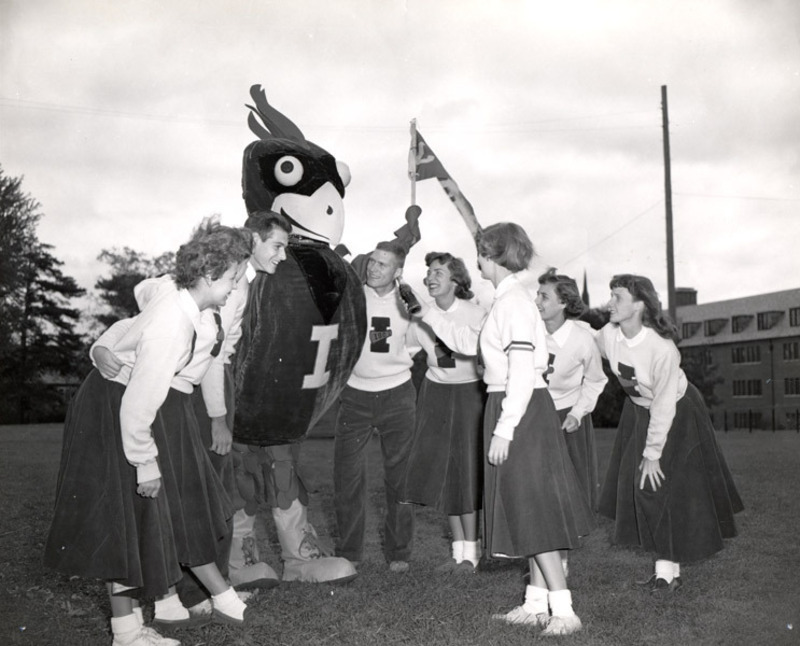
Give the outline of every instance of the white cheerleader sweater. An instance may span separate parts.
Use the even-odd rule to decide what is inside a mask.
[[[426,378],[436,383],[445,384],[467,383],[480,380],[474,353],[464,354],[452,349],[436,335],[430,326],[424,322],[410,327],[410,332],[427,355],[427,365]],[[482,307],[470,301],[456,298],[452,305],[446,310],[441,309],[434,300],[430,307],[458,326],[467,326],[480,329],[487,313]]]
[[[608,380],[603,370],[600,352],[595,340],[593,331],[584,323],[568,319],[552,334],[546,334],[547,346],[549,355],[548,368],[544,375],[548,388],[557,410],[569,409],[569,414],[579,421],[594,410],[598,399]]]
[[[613,371],[626,393],[635,404],[649,409],[650,417],[643,457],[652,460],[659,460],[675,415],[677,402],[685,395],[688,381],[680,365],[680,353],[673,342],[658,335],[654,330],[646,326],[634,337],[628,340],[616,324],[608,323],[596,337],[603,356],[607,358]]]

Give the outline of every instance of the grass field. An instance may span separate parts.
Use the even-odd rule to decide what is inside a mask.
[[[569,637],[545,639],[530,629],[496,624],[488,618],[521,602],[524,583],[522,564],[491,562],[489,569],[468,577],[443,576],[433,570],[449,556],[445,519],[433,511],[419,508],[414,558],[409,574],[391,575],[383,564],[378,533],[383,503],[378,444],[371,446],[371,484],[368,552],[357,579],[346,586],[285,584],[258,596],[249,604],[255,609],[253,622],[243,630],[214,625],[177,634],[185,646],[338,645],[519,645],[533,642],[572,645],[767,645],[800,644],[800,500],[800,434],[736,432],[718,436],[747,509],[737,516],[739,534],[714,559],[681,568],[685,586],[671,599],[660,603],[635,588],[634,581],[651,573],[651,558],[641,552],[610,547],[608,539],[609,522],[601,520],[598,528],[571,557],[570,588],[585,630]],[[0,645],[27,644],[38,646],[110,644],[107,598],[100,582],[71,579],[42,568],[41,555],[49,523],[61,444],[61,425],[0,426]],[[318,491],[312,497],[310,516],[321,535],[330,536],[335,527],[332,509],[332,439],[310,439],[304,446],[302,459]],[[265,539],[261,547],[266,560],[280,570],[277,541],[267,514],[260,514]],[[598,436],[602,468],[610,449],[614,432],[600,429]]]

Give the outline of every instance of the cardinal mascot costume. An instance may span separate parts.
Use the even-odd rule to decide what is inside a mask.
[[[236,484],[233,498],[240,510],[235,514],[229,576],[236,588],[267,587],[276,575],[258,556],[255,516],[258,505],[265,501],[271,509],[282,552],[283,581],[344,582],[356,576],[354,565],[322,546],[307,516],[308,492],[298,469],[299,448],[310,429],[338,399],[362,350],[367,328],[362,269],[366,256],[349,263],[342,256],[347,250],[339,244],[344,226],[343,197],[351,176],[346,165],[306,138],[295,124],[269,104],[261,86],[255,84],[250,92],[255,105],[249,106],[248,124],[259,139],[245,147],[243,165],[243,196],[248,213],[271,210],[284,216],[293,226],[285,258],[272,276],[259,272],[250,284],[242,322],[241,337],[234,356],[235,411],[233,460]],[[395,232],[396,240],[408,250],[419,238],[419,207],[413,206],[406,211],[406,224]]]

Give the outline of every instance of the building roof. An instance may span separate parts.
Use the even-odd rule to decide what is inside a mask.
[[[678,329],[683,334],[684,324],[695,323],[693,333],[679,343],[681,347],[734,343],[800,336],[800,325],[790,326],[790,309],[800,309],[800,288],[782,291],[708,303],[679,306],[676,310]],[[759,329],[759,314],[766,328]]]

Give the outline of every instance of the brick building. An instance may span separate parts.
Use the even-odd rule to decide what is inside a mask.
[[[710,410],[717,429],[747,428],[752,429],[785,429],[800,430],[800,288],[710,303],[697,304],[697,291],[679,287],[676,294],[676,311],[681,339],[679,346],[683,354],[695,353],[703,365],[723,380],[715,388],[714,393],[721,401]]]

